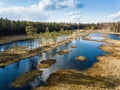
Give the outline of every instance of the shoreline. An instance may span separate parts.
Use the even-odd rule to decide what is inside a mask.
[[[0,37],[0,45],[9,44],[9,43],[21,41],[30,40],[32,38],[30,38],[26,35],[15,35],[13,36],[6,36]]]
[[[87,33],[82,33],[82,35],[78,34],[80,35],[73,36],[75,37],[65,39],[56,43],[54,43],[46,47],[47,46],[43,46],[44,49],[41,51],[41,47],[35,49],[27,53],[21,54],[19,55],[18,53],[19,57],[20,58],[16,57],[15,59],[10,59],[10,57],[8,61],[8,57],[6,56],[5,55],[0,57],[0,60],[4,62],[0,63],[0,67],[4,67],[15,62],[17,62],[21,60],[35,56],[44,52],[46,52],[53,49],[57,48],[57,47],[62,45],[66,43],[68,43],[77,38],[87,35],[89,32],[85,32]],[[8,54],[6,53],[5,53],[3,54]],[[3,59],[4,57],[4,61]],[[3,53],[3,52],[2,51],[2,53]],[[11,56],[11,58],[12,58],[12,57]]]
[[[46,86],[44,86],[33,88],[33,90],[66,90],[71,90],[69,89],[76,90],[109,90],[119,90],[120,88],[120,66],[120,41],[118,40],[113,40],[106,37],[107,38],[103,41],[107,43],[106,44],[102,44],[99,48],[104,51],[106,52],[110,52],[112,53],[108,54],[101,55],[97,57],[98,61],[92,67],[87,70],[82,71],[74,70],[67,69],[59,70],[51,74],[47,81],[49,84]],[[112,43],[113,45],[110,44]]]
[[[98,30],[97,32],[104,34],[115,34],[120,35],[120,33],[118,33],[106,30]]]
[[[37,70],[31,70],[21,75],[14,80],[11,85],[13,87],[17,87],[15,88],[26,86],[24,85],[28,84],[28,82],[32,81],[34,78],[41,75],[43,71]]]

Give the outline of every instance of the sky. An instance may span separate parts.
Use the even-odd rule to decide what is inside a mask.
[[[29,21],[50,22],[60,22],[77,23],[91,23],[108,22],[116,22],[120,21],[120,0],[0,0],[0,17],[5,18],[7,18],[11,20],[25,20]]]

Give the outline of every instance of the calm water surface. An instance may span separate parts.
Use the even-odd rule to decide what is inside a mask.
[[[53,50],[50,51],[46,53],[42,53],[41,55],[35,56],[34,57],[25,59],[19,62],[14,63],[3,68],[0,68],[0,90],[28,90],[34,87],[40,86],[41,85],[45,85],[43,84],[48,83],[46,81],[50,74],[58,70],[63,69],[68,69],[81,70],[85,70],[93,66],[94,63],[98,61],[97,60],[96,58],[100,55],[106,54],[108,53],[104,52],[98,48],[100,45],[104,43],[105,42],[98,42],[82,40],[82,38],[80,38],[75,40],[74,40],[71,42],[58,47]],[[36,65],[40,63],[40,61],[44,60],[47,59],[56,59],[57,61],[56,63],[49,68],[43,70],[43,74],[41,76],[37,76],[34,80],[29,82],[25,87],[19,88],[15,88],[10,86],[13,81],[19,76],[33,69],[36,69]],[[72,51],[71,53],[64,55],[60,55],[56,54],[58,51],[68,49]],[[83,61],[75,60],[76,55],[77,56],[82,56],[80,55],[87,57],[87,60]],[[73,45],[77,47],[78,48],[71,48],[69,47]],[[98,35],[99,33],[95,34],[93,35]],[[113,36],[115,37],[114,34]]]
[[[19,46],[18,47],[22,46],[26,46],[29,47],[25,49],[27,49],[34,48],[32,49],[39,47],[40,46],[40,42],[39,39],[34,39],[36,40],[31,40],[31,43],[29,43],[30,41],[29,40],[25,40],[13,42],[6,44],[0,45],[0,52],[5,51],[15,46]],[[57,42],[58,41],[62,40],[68,37],[66,36],[61,36],[57,38]],[[44,39],[43,38],[43,40],[44,40]]]

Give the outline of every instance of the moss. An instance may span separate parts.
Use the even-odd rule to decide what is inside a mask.
[[[41,64],[38,65],[38,68],[48,68],[52,65],[55,64],[56,60],[52,59],[49,59],[41,61]]]
[[[82,56],[79,56],[74,59],[79,60],[83,61],[86,60],[86,57]]]
[[[72,51],[69,50],[62,50],[57,53],[60,55],[68,54]]]
[[[18,77],[12,84],[12,86],[16,87],[20,87],[25,86],[28,82],[32,80],[37,76],[38,76],[43,72],[38,70],[33,70],[31,71],[30,71]]]

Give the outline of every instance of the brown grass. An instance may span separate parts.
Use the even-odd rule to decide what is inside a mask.
[[[86,57],[82,56],[79,56],[74,59],[79,60],[83,61],[86,60]]]
[[[32,80],[37,76],[38,76],[43,72],[38,70],[33,70],[31,71],[30,71],[18,77],[12,84],[12,86],[16,87],[20,87],[25,86],[28,82]]]
[[[62,50],[57,53],[60,55],[68,54],[72,51],[69,50]]]
[[[19,51],[14,52],[14,54],[18,54],[19,56],[19,58],[10,57],[13,58],[15,58],[10,60],[7,58],[9,56],[1,56],[4,57],[4,62],[2,59],[3,63],[0,63],[0,67],[2,67],[10,64],[21,60],[23,59],[37,55],[43,52],[46,52],[55,48],[59,46],[72,41],[72,40],[84,35],[85,35],[88,33],[84,33],[83,35],[78,35],[72,38],[72,36],[69,37],[71,38],[68,38],[59,42],[44,46],[42,47],[44,48],[39,47],[35,49],[31,50],[27,52],[22,50],[22,51],[19,52]],[[17,38],[16,36],[11,37],[13,36],[7,36],[9,37],[4,37],[0,38],[0,40],[4,39],[6,41],[7,39],[12,38]],[[64,50],[62,54],[61,52],[61,56],[63,54],[67,54],[71,51],[66,50],[65,51]],[[15,39],[18,40],[22,38],[25,39],[26,35],[25,37],[23,36],[24,37],[19,36],[18,35],[18,39]],[[8,41],[13,42],[14,40],[10,40],[12,39],[8,40]],[[10,53],[8,52],[3,52],[7,54],[6,55]],[[5,43],[7,42],[4,42],[4,44]],[[10,50],[13,51],[15,50]]]
[[[8,64],[14,61],[17,61],[15,60],[21,57],[17,54],[12,54],[0,53],[0,66],[3,67]]]
[[[75,46],[69,46],[72,48],[78,48]]]
[[[26,35],[18,35],[14,36],[8,36],[0,37],[0,44],[4,44],[8,43],[22,40],[26,40],[31,39]]]
[[[51,75],[48,80],[49,85],[47,86],[42,86],[38,88],[34,89],[37,90],[112,90],[120,84],[120,81],[117,79],[115,79],[110,77],[106,78],[108,77],[94,76],[90,76],[92,75],[85,73],[87,72],[82,72],[74,70],[60,70],[56,72]]]
[[[38,65],[38,68],[48,68],[52,65],[55,64],[56,60],[52,59],[49,59],[41,61],[41,64]]]
[[[40,87],[35,89],[36,90],[120,90],[120,41],[108,39],[107,39],[104,41],[108,43],[107,44],[101,45],[100,48],[101,49],[106,52],[111,52],[111,54],[105,55],[103,55],[96,58],[99,60],[99,61],[93,65],[93,67],[85,71],[81,71],[67,70],[61,70],[54,73],[49,77],[48,81],[49,85],[45,87],[45,86]]]

